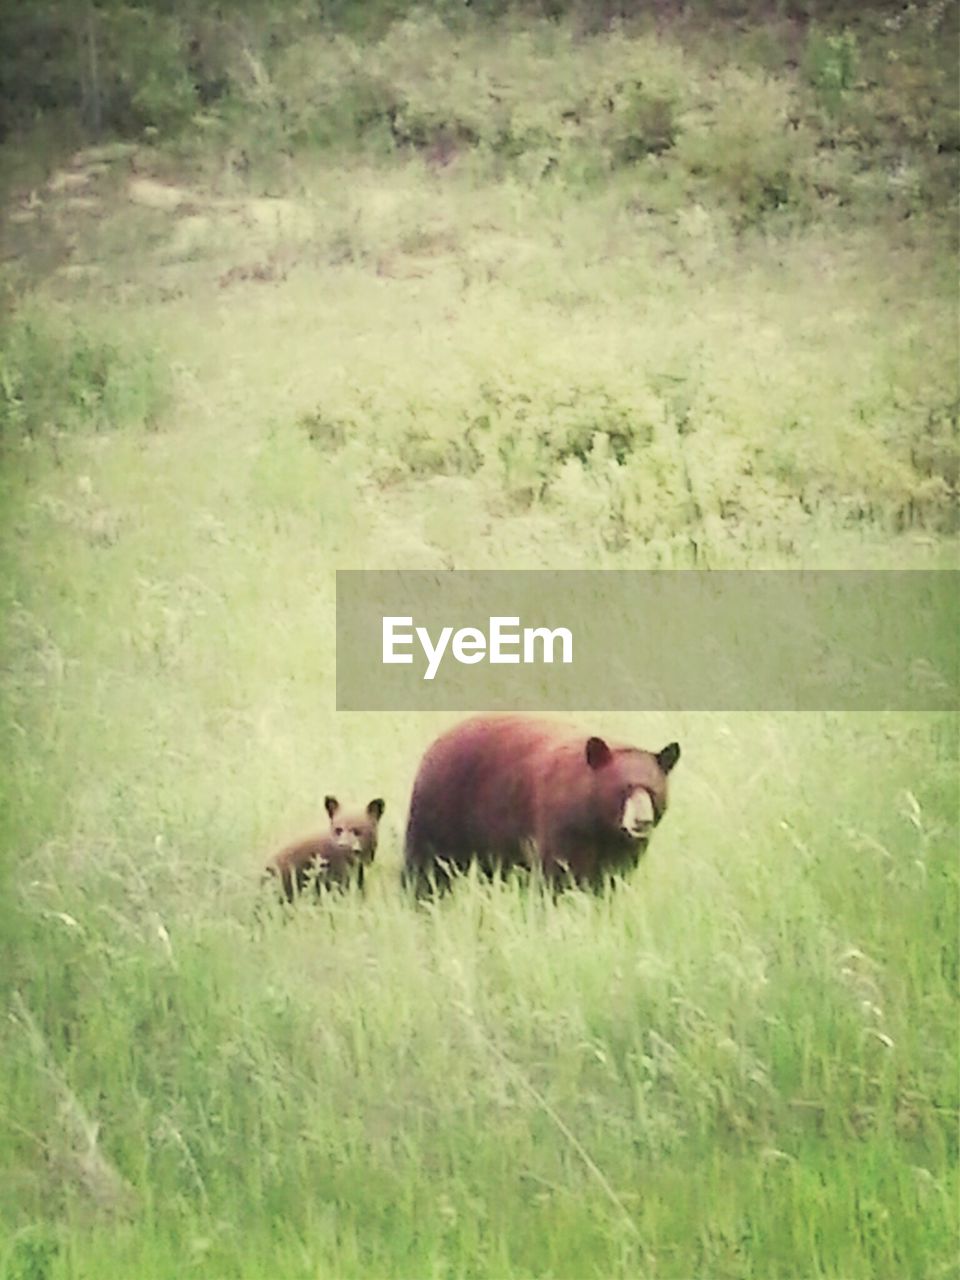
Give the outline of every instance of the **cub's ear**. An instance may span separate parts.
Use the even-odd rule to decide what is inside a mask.
[[[678,743],[674,742],[666,746],[656,754],[657,763],[664,774],[668,774],[673,768],[680,757],[681,751]]]
[[[371,801],[368,805],[366,811],[369,816],[376,819],[377,821],[381,818],[385,808],[385,804],[383,799],[378,798]]]
[[[586,759],[590,769],[599,769],[608,763],[612,757],[610,749],[604,740],[598,737],[590,737],[586,744]]]
[[[340,806],[338,801],[333,795],[327,795],[324,799],[324,806],[327,813],[332,818]]]

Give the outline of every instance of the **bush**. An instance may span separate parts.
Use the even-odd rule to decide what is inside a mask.
[[[607,172],[672,148],[677,135],[677,113],[684,101],[689,76],[680,52],[662,40],[608,38],[577,43],[568,31],[550,26],[516,32],[506,42],[480,27],[455,35],[437,16],[418,13],[392,26],[375,45],[360,46],[344,35],[313,35],[283,49],[270,65],[271,100],[283,121],[282,132],[290,145],[355,146],[359,140],[375,138],[445,160],[464,148],[476,151],[502,170],[506,167],[533,181],[551,173],[574,178]],[[237,89],[263,105],[263,93]]]
[[[808,171],[814,149],[812,136],[800,118],[800,111],[789,86],[732,69],[717,76],[711,100],[690,121],[677,146],[678,158],[706,189],[705,196],[733,207],[740,226],[754,225],[770,212],[790,207],[804,211],[810,198]]]
[[[452,368],[427,388],[399,381],[358,394],[347,385],[299,422],[316,447],[328,452],[350,448],[361,471],[382,486],[433,475],[471,477],[492,505],[516,512],[547,508],[579,535],[589,529],[601,549],[616,551],[635,541],[652,543],[691,536],[705,543],[716,540],[788,546],[808,533],[811,519],[829,515],[851,524],[869,520],[891,529],[913,527],[948,532],[956,531],[960,474],[956,404],[943,389],[892,405],[885,396],[836,408],[827,423],[793,419],[794,404],[788,393],[763,408],[728,393],[720,382],[676,394],[628,371],[592,376],[588,365],[576,370],[526,364],[480,381]]]
[[[844,95],[854,87],[859,64],[859,49],[856,35],[849,30],[845,30],[838,34],[829,34],[814,26],[808,34],[801,67],[805,78],[814,89],[827,109],[835,109]]]
[[[155,354],[87,331],[73,323],[60,324],[39,317],[25,316],[13,320],[0,334],[0,439],[87,426],[102,428],[153,424],[167,406],[171,390],[169,372]]]
[[[188,63],[189,32],[174,14],[132,5],[99,6],[92,4],[70,8],[58,5],[20,6],[16,13],[3,13],[5,29],[2,45],[16,56],[0,56],[0,70],[5,88],[0,124],[0,136],[16,127],[31,124],[41,112],[76,111],[95,135],[106,129],[130,134],[149,126],[168,134],[189,121],[197,106],[197,89]]]
[[[319,147],[352,146],[372,128],[385,125],[396,106],[396,99],[388,83],[372,68],[359,47],[346,37],[329,38],[315,34],[282,51],[271,70],[271,77],[285,141],[290,145]]]

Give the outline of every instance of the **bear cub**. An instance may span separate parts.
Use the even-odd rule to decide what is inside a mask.
[[[291,903],[312,881],[318,894],[324,889],[347,888],[353,881],[362,891],[364,884],[364,869],[373,862],[377,847],[379,822],[385,809],[384,801],[378,798],[370,801],[365,810],[346,812],[336,798],[328,795],[323,802],[331,823],[329,832],[316,834],[296,841],[284,847],[271,858],[266,867],[265,876],[279,879],[284,898]]]

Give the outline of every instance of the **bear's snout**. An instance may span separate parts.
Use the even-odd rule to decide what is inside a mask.
[[[647,790],[640,789],[631,794],[626,803],[621,820],[621,828],[632,840],[645,841],[649,839],[655,823],[654,806]]]

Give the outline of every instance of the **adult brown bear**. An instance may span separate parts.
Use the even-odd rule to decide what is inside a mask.
[[[265,870],[265,878],[278,877],[285,898],[290,902],[313,881],[318,892],[323,888],[346,887],[354,879],[361,890],[364,882],[364,868],[374,860],[378,839],[378,824],[385,808],[383,799],[372,800],[363,811],[346,813],[335,797],[327,796],[324,803],[331,823],[329,832],[313,835],[287,845],[271,858]]]
[[[558,885],[570,879],[578,885],[599,887],[609,876],[635,867],[667,807],[667,777],[681,755],[677,742],[654,753],[623,744],[609,744],[599,737],[575,734],[550,722],[519,716],[478,717],[462,723],[438,738],[425,753],[415,781],[405,840],[405,879],[422,894],[434,883],[444,889],[449,883],[448,867],[463,870],[475,859],[486,873],[519,865],[540,866],[548,880]]]

